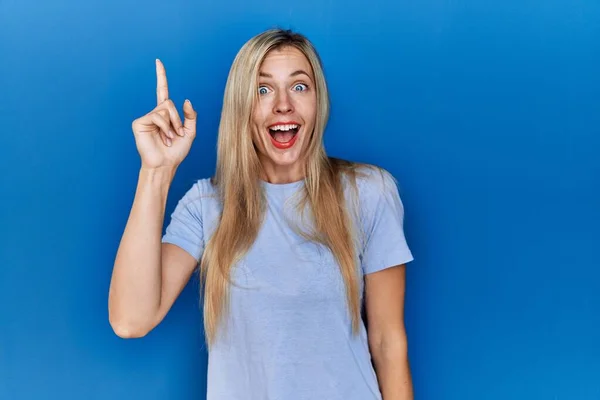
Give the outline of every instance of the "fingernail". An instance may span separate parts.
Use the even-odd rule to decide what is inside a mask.
[[[181,128],[180,126],[179,131],[180,136],[183,136],[181,137],[185,136],[185,131],[182,126]]]
[[[168,146],[170,147],[172,143],[171,139],[168,138],[166,139],[167,145]]]
[[[172,139],[174,138],[174,134],[172,130],[170,129],[168,133],[168,136]]]

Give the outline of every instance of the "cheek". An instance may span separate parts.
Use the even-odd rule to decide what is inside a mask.
[[[313,123],[316,117],[316,113],[317,107],[316,100],[313,96],[313,98],[307,99],[299,104],[298,103],[298,107],[305,119],[307,123]]]
[[[260,126],[259,126],[254,125],[252,129],[252,140],[254,144],[261,152],[263,151],[265,147],[264,143],[265,139],[263,133],[262,135],[261,130]]]
[[[260,140],[260,133],[264,124],[264,120],[262,117],[260,109],[257,108],[253,115],[252,120],[252,131],[253,139],[256,141]]]
[[[258,103],[254,108],[252,115],[252,122],[255,126],[256,125],[260,124],[260,119],[261,113],[260,106]]]
[[[252,135],[253,142],[257,149],[262,153],[266,150],[266,144],[267,138],[264,131],[265,121],[266,121],[263,110],[260,104],[258,104],[253,114]]]
[[[268,115],[267,110],[268,105],[267,105],[265,101],[262,101],[258,102],[254,110],[253,117],[252,116],[253,122],[257,127],[261,129],[264,128],[267,115]]]

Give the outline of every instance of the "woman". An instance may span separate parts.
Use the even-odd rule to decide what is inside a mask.
[[[196,134],[196,112],[186,99],[183,122],[169,97],[165,69],[157,59],[157,107],[131,125],[142,163],[132,209],[117,253],[109,294],[109,320],[116,334],[123,338],[142,337],[160,323],[199,265],[203,292],[205,330],[209,353],[207,398],[220,400],[313,399],[325,400],[413,399],[403,315],[405,264],[413,259],[404,237],[402,205],[394,179],[386,170],[327,157],[322,140],[329,112],[328,95],[320,58],[306,37],[289,31],[269,30],[249,40],[235,58],[227,81],[219,130],[216,175],[211,179],[199,179],[177,204],[165,233],[161,237],[168,191],[178,166],[188,153]]]

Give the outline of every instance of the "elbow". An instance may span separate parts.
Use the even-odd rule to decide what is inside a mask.
[[[125,339],[130,339],[141,338],[145,336],[148,332],[137,329],[128,327],[124,325],[115,325],[111,324],[114,333],[119,337]]]
[[[145,336],[149,333],[150,329],[142,325],[124,321],[115,317],[111,314],[109,317],[109,323],[114,333],[119,337],[125,339],[130,339],[141,338]]]
[[[369,341],[370,348],[374,358],[383,359],[391,358],[394,359],[404,358],[408,356],[408,345],[407,338],[404,332],[395,332],[388,334],[373,338]]]
[[[152,328],[152,327],[148,318],[142,318],[139,311],[135,310],[127,310],[111,296],[109,296],[108,309],[108,321],[114,333],[119,337],[125,339],[130,339],[141,338],[147,335]]]

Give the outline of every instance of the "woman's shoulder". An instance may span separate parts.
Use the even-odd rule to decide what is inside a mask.
[[[344,160],[336,160],[340,168],[341,174],[343,178],[345,186],[351,186],[356,188],[361,196],[376,196],[381,195],[387,192],[397,190],[398,182],[391,172],[380,166],[373,164],[357,162],[353,162]]]
[[[213,178],[207,177],[209,178],[201,178],[194,181],[188,186],[187,190],[183,196],[178,202],[186,204],[195,203],[202,203],[214,201],[218,201],[218,193],[216,186],[213,182]]]
[[[206,196],[210,197],[213,196],[217,196],[218,193],[216,184],[214,183],[214,179],[211,177],[201,178],[196,180],[193,185],[199,196]]]

